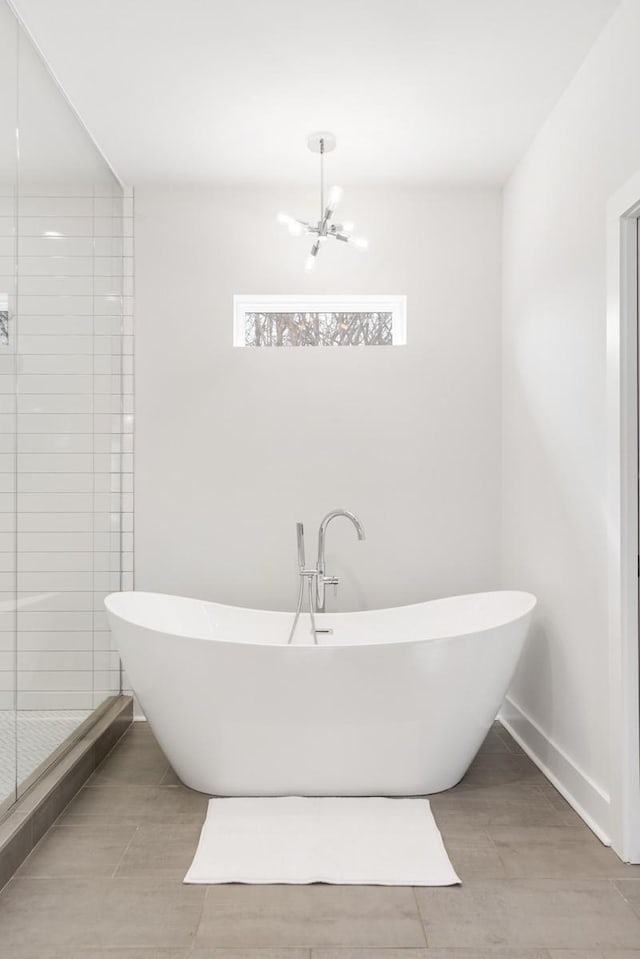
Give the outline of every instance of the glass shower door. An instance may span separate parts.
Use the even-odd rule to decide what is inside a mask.
[[[112,650],[103,604],[105,594],[120,587],[120,533],[122,290],[122,189],[26,34],[20,29],[18,45],[18,113],[19,145],[17,244],[18,279],[17,328],[17,447],[16,470],[17,510],[17,768],[18,794],[30,785],[104,700],[119,692],[118,661]]]
[[[15,328],[16,292],[17,160],[16,126],[17,62],[17,25],[8,8],[2,5],[0,9],[0,814],[16,798],[17,759],[16,686],[16,446],[16,332]]]
[[[0,815],[11,805],[96,716],[96,709],[120,692],[120,662],[113,647],[103,605],[104,596],[123,585],[123,561],[130,568],[131,530],[122,526],[123,498],[131,509],[131,395],[132,384],[131,329],[131,268],[130,209],[123,218],[124,191],[5,0],[0,0]]]

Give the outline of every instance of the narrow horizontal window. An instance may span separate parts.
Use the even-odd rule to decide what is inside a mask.
[[[235,295],[234,300],[234,345],[243,347],[348,346],[381,346],[404,345],[406,341],[406,296],[335,297],[331,296],[288,297],[250,296]]]

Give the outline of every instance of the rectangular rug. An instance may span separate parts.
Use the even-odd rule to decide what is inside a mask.
[[[460,882],[449,859],[427,799],[277,797],[211,799],[195,856],[184,883],[308,884],[312,883],[435,886],[453,885]]]

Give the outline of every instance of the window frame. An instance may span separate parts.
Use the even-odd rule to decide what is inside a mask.
[[[266,313],[317,312],[390,312],[392,316],[392,339],[391,346],[402,346],[407,344],[407,298],[405,294],[381,295],[337,295],[315,294],[281,295],[253,295],[235,294],[233,298],[233,346],[254,349],[245,343],[245,317],[247,313],[260,312]],[[333,349],[336,347],[320,345],[315,349]],[[364,343],[357,347],[366,347]]]

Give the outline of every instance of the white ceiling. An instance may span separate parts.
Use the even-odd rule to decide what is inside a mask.
[[[343,183],[386,180],[503,183],[571,79],[619,0],[317,0],[63,0],[12,0],[17,9],[92,134],[119,175],[128,183],[225,181],[306,180],[316,172],[315,159],[304,148],[308,131],[330,129],[338,135],[338,152],[331,157],[332,170]]]

